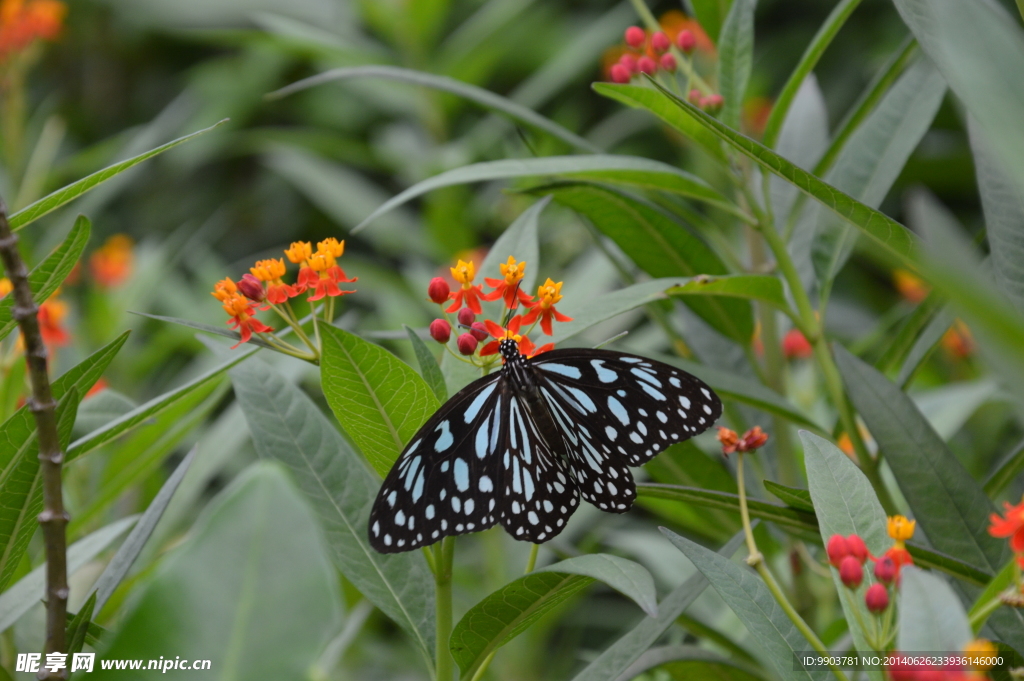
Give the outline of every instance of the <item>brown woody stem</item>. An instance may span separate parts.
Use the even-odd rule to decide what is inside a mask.
[[[63,454],[56,424],[56,403],[53,397],[47,371],[48,354],[41,335],[37,316],[39,310],[28,281],[28,270],[18,251],[18,238],[13,233],[8,222],[6,205],[0,198],[0,259],[13,286],[14,305],[11,313],[21,330],[32,391],[28,404],[35,418],[43,487],[44,508],[38,519],[43,531],[47,563],[46,592],[47,615],[45,653],[66,653],[65,630],[68,592],[65,531],[69,517],[64,508],[62,497],[62,472]],[[40,679],[67,679],[67,673],[40,671]]]

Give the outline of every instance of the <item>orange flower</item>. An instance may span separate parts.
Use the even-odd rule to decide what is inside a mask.
[[[216,298],[223,303],[225,303],[238,292],[237,286],[233,280],[227,277],[222,280],[217,282],[214,287],[214,291],[210,293]]]
[[[696,39],[695,50],[714,56],[715,50],[715,45],[697,20],[687,17],[679,10],[671,10],[660,17],[659,24],[668,37],[675,44],[678,34],[685,30],[691,31]]]
[[[59,34],[67,8],[65,4],[56,0],[3,0],[0,4],[0,62],[6,61],[12,56],[23,51],[37,39],[53,40]]]
[[[768,434],[763,431],[760,426],[755,426],[750,429],[740,438],[736,432],[724,427],[719,427],[719,431],[717,437],[722,446],[722,451],[725,456],[738,451],[742,453],[755,451],[763,446],[769,438]]]
[[[492,337],[496,339],[486,344],[480,351],[481,357],[496,354],[499,349],[499,341],[508,339],[513,340],[518,344],[520,353],[530,358],[553,349],[554,343],[549,343],[536,348],[533,343],[527,336],[518,334],[524,319],[521,315],[516,315],[508,322],[508,327],[504,328],[490,320],[484,320],[485,327]]]
[[[312,256],[312,245],[308,242],[294,242],[284,252],[287,258],[293,263],[301,265],[298,275],[296,284],[292,288],[294,295],[298,295],[304,292],[309,288],[315,288],[318,278],[319,278],[309,265],[309,260]]]
[[[813,348],[804,335],[798,329],[792,329],[783,337],[782,346],[783,353],[786,358],[794,358],[805,359],[809,357],[813,354]]]
[[[562,299],[560,292],[563,282],[553,282],[549,277],[544,284],[538,287],[537,300],[532,302],[527,302],[526,306],[531,310],[523,317],[523,323],[532,324],[539,316],[541,320],[541,327],[544,334],[552,336],[552,318],[560,322],[572,321],[572,318],[558,312],[554,305]]]
[[[113,288],[124,282],[131,275],[133,263],[133,242],[127,235],[117,234],[112,236],[98,249],[91,254],[89,263],[92,277],[102,288]]]
[[[344,241],[339,242],[333,237],[317,243],[318,249],[307,260],[309,270],[317,277],[310,283],[311,276],[307,275],[305,287],[314,287],[314,294],[307,299],[312,302],[321,299],[326,296],[333,297],[356,292],[354,290],[344,291],[339,288],[337,284],[356,282],[358,278],[349,279],[335,261],[344,253]],[[300,273],[300,286],[304,282]]]
[[[491,293],[481,296],[485,300],[492,301],[502,297],[507,308],[512,309],[516,307],[517,301],[528,305],[532,297],[520,289],[520,283],[523,278],[526,266],[526,261],[517,263],[513,256],[509,256],[507,262],[498,266],[504,279],[485,278],[485,283],[495,288]]]
[[[40,305],[37,317],[43,342],[48,346],[55,347],[67,345],[70,341],[71,337],[61,323],[67,315],[67,304],[53,297]]]
[[[950,328],[946,331],[941,340],[941,344],[946,351],[955,358],[959,359],[963,359],[970,356],[974,350],[974,344],[973,337],[968,327],[961,320],[957,319]]]
[[[13,285],[8,278],[4,277],[0,279],[0,299],[4,298],[8,294],[13,290]]]
[[[725,427],[719,427],[717,437],[722,447],[723,454],[727,456],[737,451],[739,443],[739,435],[734,431]]]
[[[882,557],[890,557],[897,567],[897,576],[902,565],[913,564],[913,560],[905,545],[905,541],[913,537],[917,522],[900,515],[888,517],[887,526],[888,535],[894,540],[894,545],[884,553]]]
[[[1011,506],[1008,502],[1004,502],[1005,512],[1003,518],[994,513],[990,515],[989,535],[999,538],[1010,538],[1010,547],[1016,553],[1024,553],[1024,499],[1019,505]]]
[[[760,136],[763,132],[772,110],[773,103],[771,99],[759,96],[755,96],[750,98],[743,103],[743,117],[744,127],[756,136]]]
[[[264,324],[253,316],[255,312],[255,305],[243,296],[237,293],[229,296],[224,300],[223,309],[233,318],[225,322],[240,333],[240,342],[231,347],[233,349],[250,340],[253,332],[258,333],[273,332],[272,328]]]
[[[286,271],[283,259],[267,259],[257,261],[250,271],[253,276],[266,284],[266,300],[272,304],[281,304],[298,294],[293,287],[284,283],[282,278]]]
[[[926,284],[918,277],[907,270],[901,269],[896,269],[893,273],[893,283],[900,295],[910,302],[916,304],[921,302],[927,297],[930,292],[930,287]]]
[[[473,261],[466,262],[459,259],[455,267],[450,268],[451,275],[461,286],[459,290],[450,292],[449,297],[454,301],[445,311],[450,313],[458,310],[463,304],[476,314],[483,314],[479,299],[483,297],[482,285],[472,285],[475,274],[475,266]]]

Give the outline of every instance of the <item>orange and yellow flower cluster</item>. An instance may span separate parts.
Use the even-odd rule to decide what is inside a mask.
[[[68,304],[58,298],[61,289],[57,289],[47,300],[40,304],[37,317],[43,341],[49,349],[67,345],[72,338],[63,323],[68,314]],[[12,283],[6,278],[0,278],[0,300],[9,294],[13,289]],[[19,335],[15,352],[21,352],[24,345]]]
[[[0,64],[6,63],[12,56],[25,51],[36,39],[52,40],[57,37],[62,27],[67,10],[65,3],[55,0],[3,0],[0,4]]]

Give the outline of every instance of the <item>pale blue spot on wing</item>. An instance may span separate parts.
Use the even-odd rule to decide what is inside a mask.
[[[456,486],[459,491],[466,491],[469,487],[469,470],[466,461],[460,458],[454,460],[453,473]]]
[[[440,432],[440,435],[435,443],[434,447],[435,451],[439,453],[444,451],[451,447],[454,441],[454,437],[450,431],[450,425],[448,420],[444,420],[435,430],[435,432]]]
[[[592,413],[596,412],[597,410],[596,406],[590,397],[583,391],[575,387],[565,386],[577,399],[586,410]]]
[[[662,401],[666,400],[665,395],[653,387],[644,382],[640,383],[641,388],[655,399]]]
[[[595,370],[600,381],[606,383],[610,383],[616,381],[618,377],[617,373],[603,366],[604,364],[604,360],[592,360],[591,364]]]
[[[567,365],[556,363],[543,363],[537,365],[540,369],[561,375],[569,378],[580,379],[582,375],[581,371],[578,368]]]
[[[496,381],[489,386],[483,389],[472,402],[464,414],[464,422],[468,424],[475,420],[485,402],[498,386]]]
[[[615,417],[625,426],[630,423],[630,418],[624,406],[613,396],[609,396],[607,401],[609,409],[610,409]]]

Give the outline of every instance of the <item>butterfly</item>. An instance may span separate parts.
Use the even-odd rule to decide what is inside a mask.
[[[446,402],[413,436],[385,479],[373,505],[369,520],[369,543],[382,554],[407,551],[440,541],[442,537],[484,530],[499,523],[516,539],[538,543],[559,535],[582,498],[604,511],[626,513],[637,496],[629,466],[640,466],[672,444],[689,439],[710,427],[721,416],[722,404],[717,395],[699,379],[672,366],[638,356],[601,349],[555,349],[529,359],[521,354],[516,340],[501,340],[499,350],[505,361],[501,371],[474,381]]]

